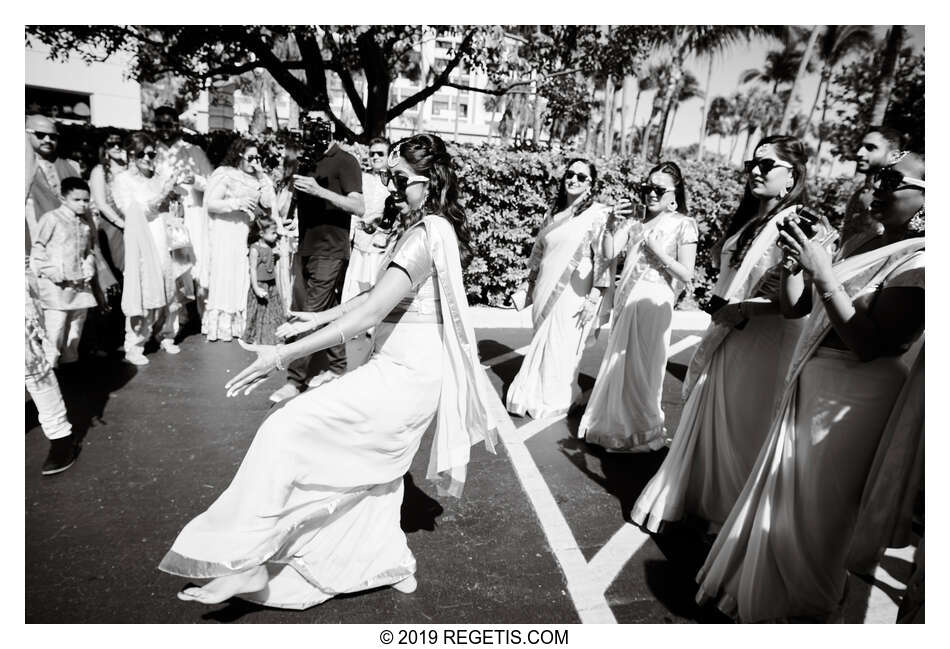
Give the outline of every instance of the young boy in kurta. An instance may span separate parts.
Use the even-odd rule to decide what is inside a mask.
[[[94,252],[96,228],[89,214],[90,192],[88,184],[80,178],[63,178],[61,185],[63,205],[40,216],[31,252],[31,267],[36,275],[40,298],[44,311],[46,335],[51,345],[50,363],[55,367],[78,361],[78,347],[88,308],[96,306],[93,284],[96,271]]]

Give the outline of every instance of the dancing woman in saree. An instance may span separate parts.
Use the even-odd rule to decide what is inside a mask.
[[[748,179],[745,194],[726,231],[720,262],[720,274],[713,292],[713,321],[691,360],[683,389],[686,402],[667,457],[633,506],[632,521],[655,533],[664,521],[677,521],[689,514],[720,525],[727,517],[753,465],[771,417],[773,404],[803,322],[783,319],[779,313],[778,282],[782,252],[776,244],[778,234],[777,223],[804,201],[807,156],[802,143],[788,136],[771,136],[760,141],[751,160],[746,163]]]
[[[749,478],[698,575],[698,601],[716,600],[721,609],[745,622],[804,617],[816,619],[834,612],[843,597],[847,576],[848,554],[865,489],[880,445],[892,441],[881,436],[887,421],[913,399],[897,400],[908,373],[902,358],[922,333],[924,321],[924,238],[907,225],[923,208],[923,160],[909,155],[876,178],[872,206],[885,228],[883,236],[873,233],[851,245],[834,266],[828,253],[805,237],[794,224],[782,238],[782,246],[800,263],[805,277],[787,274],[783,281],[783,310],[792,317],[811,312],[788,373],[781,401]],[[882,174],[897,174],[896,183],[880,180]]]
[[[580,394],[576,381],[579,362],[593,324],[599,325],[609,314],[609,309],[601,309],[603,295],[612,287],[604,235],[610,209],[592,200],[597,178],[596,168],[585,159],[570,160],[560,183],[552,213],[544,222],[535,242],[529,262],[528,285],[512,296],[516,304],[530,300],[534,330],[532,341],[520,368],[507,393],[506,406],[509,412],[522,416],[528,414],[534,419],[565,414]]]
[[[578,429],[578,436],[612,451],[643,452],[663,447],[665,440],[664,416],[661,401],[676,296],[692,278],[698,232],[695,220],[687,216],[685,184],[679,166],[667,161],[654,167],[639,190],[648,216],[644,222],[632,221],[614,237],[614,250],[626,249],[626,261],[617,292],[607,348],[588,404]]]
[[[421,133],[397,144],[391,161],[415,220],[400,240],[374,288],[344,304],[284,326],[281,333],[289,337],[322,326],[317,332],[283,346],[245,346],[259,353],[256,361],[227,384],[229,396],[250,392],[275,368],[377,326],[374,354],[365,365],[294,398],[264,421],[231,485],[208,509],[186,525],[161,563],[161,570],[182,576],[213,579],[203,587],[186,586],[179,598],[214,604],[235,595],[265,605],[297,609],[307,608],[339,594],[389,585],[410,593],[415,587],[416,563],[399,524],[404,478],[426,429],[435,426],[428,476],[438,481],[440,492],[460,496],[471,446],[482,439],[491,451],[496,433],[484,401],[490,387],[479,366],[462,280],[459,246],[467,237],[464,216],[457,203],[457,179],[441,138]]]

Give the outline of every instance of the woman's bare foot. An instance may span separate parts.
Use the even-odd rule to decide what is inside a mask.
[[[413,575],[411,575],[392,585],[393,588],[402,593],[411,593],[415,591],[417,587],[417,581]]]
[[[202,587],[193,586],[187,587],[178,593],[178,598],[184,601],[195,601],[205,604],[217,604],[225,601],[237,595],[259,591],[266,587],[268,579],[267,569],[263,566],[258,566],[243,572],[214,579]]]

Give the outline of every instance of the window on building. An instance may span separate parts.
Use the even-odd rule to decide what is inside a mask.
[[[433,117],[437,117],[446,118],[451,111],[451,102],[447,100],[434,100],[432,103],[432,113]]]
[[[83,93],[26,85],[25,96],[26,113],[36,113],[60,120],[84,123],[91,123],[91,94]]]

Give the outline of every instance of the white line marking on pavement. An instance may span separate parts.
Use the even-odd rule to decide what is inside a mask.
[[[519,356],[523,356],[529,348],[529,344],[519,348],[491,358],[483,360],[481,363],[484,368],[489,368],[511,360]]]
[[[616,532],[611,538],[597,553],[590,562],[589,571],[601,592],[605,592],[613,582],[626,564],[649,539],[649,535],[628,522]]]
[[[559,564],[567,582],[567,589],[582,623],[616,623],[616,619],[606,601],[603,590],[595,580],[591,579],[588,566],[562,513],[529,451],[519,439],[518,432],[494,390],[490,405],[498,422],[499,433],[504,443],[513,467],[534,509],[551,550]]]
[[[670,346],[667,357],[670,358],[686,349],[695,345],[703,339],[699,336],[693,335],[689,335]]]
[[[892,624],[896,622],[899,605],[882,589],[876,585],[872,585],[868,599],[864,622],[866,624]],[[876,580],[888,586],[901,591],[906,590],[906,586],[887,572],[882,566],[878,566],[873,575]],[[898,558],[912,563],[915,549],[913,546],[899,549],[889,549],[885,552],[886,556]]]
[[[515,429],[511,439],[520,443],[524,443],[537,433],[542,431],[566,417],[566,413],[562,415],[535,420]]]

